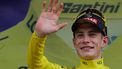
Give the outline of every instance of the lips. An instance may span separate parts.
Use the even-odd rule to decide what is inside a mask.
[[[89,46],[84,46],[80,48],[81,50],[86,49],[93,49],[95,47]]]

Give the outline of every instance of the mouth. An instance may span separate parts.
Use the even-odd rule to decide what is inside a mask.
[[[83,50],[87,50],[94,49],[94,47],[90,46],[84,46],[79,49]]]

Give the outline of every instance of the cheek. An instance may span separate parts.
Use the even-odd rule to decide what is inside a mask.
[[[77,50],[79,46],[80,47],[81,42],[78,40],[75,39],[73,40],[74,46]]]
[[[81,42],[79,40],[75,39],[73,41],[74,45],[77,45]]]
[[[102,47],[102,43],[100,41],[97,41],[92,43],[94,46],[94,48],[92,52],[93,53],[97,55],[99,55],[101,52]]]
[[[101,49],[103,44],[102,45],[102,40],[94,40],[96,41],[92,41],[93,46],[94,44],[95,49],[100,50]]]

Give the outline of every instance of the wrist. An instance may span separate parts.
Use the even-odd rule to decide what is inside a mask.
[[[46,35],[42,33],[37,33],[39,32],[35,31],[36,36],[40,38],[47,36]]]

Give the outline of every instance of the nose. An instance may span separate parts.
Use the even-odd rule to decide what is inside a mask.
[[[90,39],[86,34],[83,38],[82,43],[87,44],[90,42]]]

